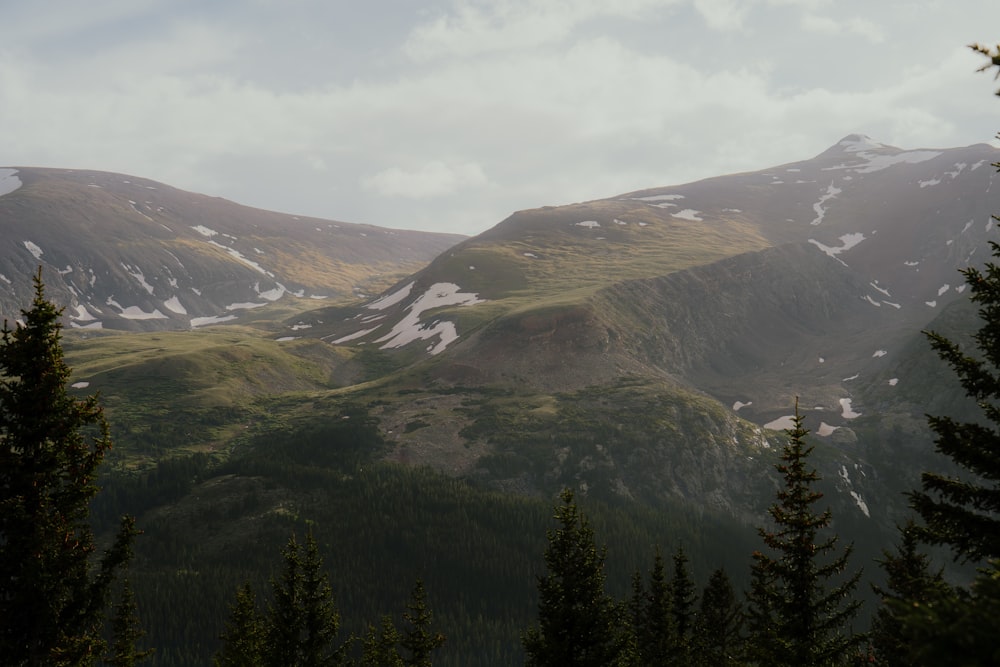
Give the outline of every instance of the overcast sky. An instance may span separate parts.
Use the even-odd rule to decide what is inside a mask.
[[[901,148],[950,147],[990,141],[1000,127],[1000,100],[991,94],[1000,84],[974,70],[983,62],[964,45],[1000,41],[1000,3],[995,0],[80,0],[0,1],[0,166],[40,166],[117,171],[267,209],[385,226],[477,234],[516,210],[613,196],[622,192],[772,166],[817,155],[848,133],[859,132]]]

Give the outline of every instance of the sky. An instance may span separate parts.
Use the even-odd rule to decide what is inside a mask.
[[[582,201],[809,159],[853,132],[902,148],[944,148],[992,141],[1000,127],[999,83],[975,70],[985,61],[965,45],[1000,42],[1000,2],[979,0],[270,0],[52,0],[43,2],[0,1],[0,165],[90,169],[119,172],[265,209],[398,228],[477,235],[517,210]]]

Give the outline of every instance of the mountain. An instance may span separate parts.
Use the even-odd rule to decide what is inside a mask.
[[[814,158],[759,171],[634,192],[602,200],[518,212],[485,233],[458,244],[382,294],[347,308],[320,309],[287,322],[332,343],[406,360],[407,370],[355,390],[359,396],[378,397],[380,418],[397,447],[389,457],[488,480],[501,487],[528,490],[584,481],[608,494],[649,500],[676,497],[734,512],[759,511],[760,466],[751,460],[771,448],[766,430],[785,428],[797,397],[809,428],[831,447],[824,475],[836,482],[846,508],[862,520],[871,519],[876,500],[890,497],[877,519],[889,531],[904,503],[871,480],[899,473],[872,469],[878,420],[895,415],[914,431],[923,420],[921,404],[892,398],[921,380],[909,371],[927,353],[920,335],[966,291],[958,268],[987,260],[1000,193],[992,190],[998,150],[984,143],[963,148],[903,150],[852,134]]]
[[[140,330],[186,329],[222,322],[240,322],[252,318],[252,310],[277,302],[286,307],[298,296],[300,309],[319,300],[345,300],[378,290],[396,278],[420,268],[437,254],[461,240],[462,236],[390,229],[282,214],[246,207],[218,198],[183,191],[146,179],[104,172],[17,167],[0,169],[0,223],[5,231],[0,246],[0,315],[14,320],[31,295],[30,281],[23,280],[41,265],[50,297],[65,306],[70,327]]]
[[[52,293],[113,327],[147,331],[66,331],[67,355],[81,393],[100,392],[117,442],[96,514],[110,529],[122,511],[134,512],[146,533],[138,546],[137,594],[168,664],[206,664],[235,586],[249,578],[264,591],[274,555],[290,531],[315,530],[339,580],[337,595],[346,618],[371,619],[394,608],[418,575],[436,592],[450,648],[441,665],[516,664],[523,659],[517,638],[531,620],[533,587],[553,495],[566,485],[577,490],[608,549],[609,583],[624,595],[631,572],[646,567],[655,546],[684,546],[700,578],[723,563],[742,587],[750,554],[777,485],[773,464],[797,398],[837,533],[855,546],[853,565],[868,565],[893,543],[920,471],[944,465],[933,453],[924,413],[975,415],[954,380],[923,339],[922,328],[966,340],[976,321],[958,268],[987,261],[1000,192],[991,190],[1000,151],[990,146],[904,150],[852,134],[814,158],[763,170],[518,213],[469,240],[423,235],[426,261],[390,262],[401,233],[281,217],[150,184],[175,200],[134,197],[135,178],[38,171],[0,172],[0,193],[23,176],[23,184],[0,197],[3,224],[19,217],[34,221],[0,244],[10,256],[0,271],[22,300],[39,257],[60,274]],[[326,224],[390,259],[381,281],[366,282],[374,258],[306,279],[320,240],[335,230]],[[174,295],[189,312],[161,320],[115,319],[114,313],[165,311]],[[338,298],[319,303],[286,296],[335,293],[322,281],[338,275]],[[66,237],[86,263],[68,264],[54,249]],[[249,310],[226,306],[262,302],[271,289],[287,295],[269,307]],[[239,313],[229,327],[196,327],[195,317],[220,318]],[[83,233],[101,209],[114,225]],[[197,312],[185,298],[216,294]],[[199,610],[198,620],[179,620],[177,609]],[[115,216],[92,201],[115,201]]]

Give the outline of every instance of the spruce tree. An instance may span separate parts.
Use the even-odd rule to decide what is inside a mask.
[[[1000,557],[1000,415],[1000,269],[996,263],[988,262],[982,271],[972,266],[961,271],[970,290],[972,301],[978,304],[982,326],[973,337],[979,354],[972,356],[963,351],[960,345],[935,332],[925,332],[937,354],[953,368],[967,394],[976,401],[989,425],[977,422],[960,422],[948,416],[928,416],[928,424],[936,435],[935,450],[948,457],[968,474],[962,478],[935,472],[923,472],[922,491],[910,493],[911,504],[926,523],[920,534],[927,543],[948,545],[959,559],[974,561]],[[991,241],[994,257],[1000,257],[1000,245]]]
[[[403,659],[399,654],[397,646],[401,637],[392,620],[391,616],[386,615],[381,618],[381,626],[377,628],[369,623],[365,636],[362,640],[362,653],[359,663],[359,667],[404,667]]]
[[[890,667],[914,667],[921,664],[917,654],[923,638],[907,622],[915,608],[934,605],[953,594],[944,580],[940,570],[932,571],[929,557],[919,552],[918,532],[912,520],[900,529],[901,539],[895,554],[883,550],[883,559],[880,563],[886,575],[885,587],[872,585],[881,602],[872,624],[871,641],[879,665]]]
[[[622,633],[619,606],[605,591],[605,550],[597,550],[593,531],[586,517],[577,510],[572,491],[566,489],[560,495],[563,504],[557,507],[555,517],[560,527],[547,532],[549,543],[543,556],[549,573],[537,579],[539,596],[538,625],[528,630],[522,639],[527,655],[527,664],[536,667],[604,667],[617,664],[622,656],[627,637]]]
[[[403,663],[409,667],[432,667],[431,654],[445,643],[445,637],[431,628],[432,614],[426,602],[426,593],[422,580],[418,579],[411,594],[411,598],[403,617],[409,626],[404,630],[400,644],[409,653]]]
[[[1000,267],[989,261],[982,270],[972,267],[962,270],[973,302],[978,304],[981,326],[972,338],[977,351],[967,355],[959,345],[933,332],[926,332],[934,349],[954,370],[968,396],[975,400],[985,419],[974,423],[961,423],[947,417],[928,417],[929,424],[936,435],[936,449],[962,468],[962,477],[927,472],[922,475],[922,491],[911,494],[911,503],[926,524],[919,529],[921,539],[950,547],[956,559],[984,563],[970,587],[947,591],[931,588],[929,603],[907,600],[899,619],[905,636],[913,639],[912,652],[919,664],[950,664],[960,655],[963,665],[1000,665],[1000,534]],[[995,50],[973,44],[971,48],[989,59],[980,72],[997,67],[1000,78],[1000,44]],[[1000,244],[991,242],[993,258],[1000,257]],[[1000,172],[1000,162],[994,165]]]
[[[113,634],[110,654],[105,657],[105,662],[115,667],[133,667],[153,655],[154,649],[139,650],[136,643],[146,634],[140,624],[134,593],[129,579],[127,575],[123,578],[120,602],[116,605],[112,628]]]
[[[23,321],[12,330],[5,320],[0,337],[0,573],[0,654],[5,665],[89,665],[105,650],[102,631],[111,588],[117,573],[130,559],[135,522],[126,517],[111,548],[95,559],[95,542],[88,522],[90,502],[98,491],[96,480],[98,468],[111,444],[108,424],[95,396],[77,401],[66,392],[71,371],[64,359],[61,340],[60,310],[45,298],[40,269],[34,280],[35,294],[30,310],[22,310]]]
[[[686,665],[690,663],[690,651],[691,633],[694,621],[694,610],[697,598],[695,585],[691,579],[687,568],[688,558],[680,546],[673,557],[674,571],[670,584],[671,596],[671,610],[673,618],[675,653],[675,664]]]
[[[741,663],[743,648],[742,626],[743,622],[743,611],[727,573],[724,569],[717,569],[712,574],[701,596],[701,602],[693,631],[691,657],[691,664],[700,667],[732,667]]]
[[[633,582],[633,598],[629,605],[635,639],[635,649],[641,665],[667,665],[675,663],[677,659],[675,624],[673,609],[673,597],[670,584],[666,577],[664,560],[661,551],[657,547],[654,557],[653,565],[649,575],[649,590],[645,590],[638,572]]]
[[[860,638],[845,633],[845,626],[857,613],[861,603],[850,599],[860,577],[860,571],[844,578],[852,548],[848,547],[836,555],[837,536],[821,537],[819,533],[829,527],[832,513],[828,510],[818,514],[812,508],[823,496],[812,487],[819,479],[817,472],[808,467],[808,458],[813,449],[803,441],[808,432],[803,426],[796,402],[793,428],[787,430],[788,440],[776,468],[784,478],[784,484],[777,494],[777,502],[768,509],[776,527],[775,531],[758,530],[768,551],[753,553],[751,590],[748,595],[751,662],[774,667],[799,667],[840,664],[853,657]]]
[[[263,667],[264,632],[264,623],[257,609],[256,597],[249,583],[245,583],[237,592],[236,598],[230,610],[230,617],[221,636],[222,646],[214,661],[215,667]]]
[[[336,609],[327,576],[322,570],[322,562],[315,539],[309,534],[304,548],[300,548],[293,534],[283,552],[284,568],[280,579],[272,581],[273,599],[265,623],[264,664],[268,667],[324,667],[343,664],[346,646],[335,646],[335,638],[339,629],[339,615]]]

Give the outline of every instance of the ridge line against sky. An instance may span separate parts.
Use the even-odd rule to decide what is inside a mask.
[[[1000,41],[1000,4],[962,0],[621,0],[473,1],[219,0],[208,4],[189,0],[54,0],[4,6],[0,23],[0,166],[38,166],[117,171],[277,211],[392,227],[477,234],[516,210],[586,200],[808,159],[854,131],[899,148],[950,147],[990,141],[1000,127],[1000,105],[989,77],[974,74],[981,61],[965,45]]]

